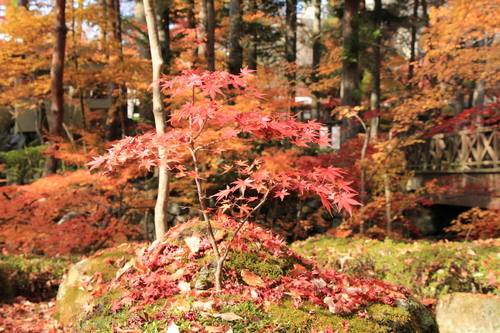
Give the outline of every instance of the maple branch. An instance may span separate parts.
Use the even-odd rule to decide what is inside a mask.
[[[268,190],[262,198],[259,204],[254,207],[247,215],[247,216],[244,221],[243,220],[235,231],[228,244],[231,244],[234,240],[237,235],[242,228],[249,220],[253,213],[257,210],[266,202],[268,197],[270,193],[270,189],[266,189]],[[231,247],[229,245],[224,252],[222,256],[218,262],[217,260],[217,265],[216,274],[221,274],[223,266],[224,263],[227,258],[229,251]]]
[[[206,224],[206,229],[212,248],[213,248],[216,260],[218,263],[220,260],[220,253],[215,238],[212,226],[209,217],[207,213],[207,207],[205,201],[206,197],[202,188],[199,176],[199,163],[196,154],[196,149],[194,146],[194,142],[191,142],[191,146],[188,148],[191,153],[195,175],[194,179],[197,189],[198,198],[200,205],[200,209]],[[220,279],[220,275],[218,278],[216,274],[216,286],[217,290],[221,290]]]

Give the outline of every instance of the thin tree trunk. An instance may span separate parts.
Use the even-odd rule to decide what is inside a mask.
[[[164,65],[164,71],[169,74],[170,70],[171,62],[170,39],[170,2],[171,1],[168,0],[161,2],[160,12],[159,15],[159,19],[161,23],[160,27],[160,43],[162,47],[162,54]]]
[[[207,62],[207,71],[215,71],[215,15],[214,0],[206,0],[207,8],[207,46],[206,50]]]
[[[411,85],[411,81],[413,77],[414,73],[414,63],[416,59],[416,54],[417,32],[418,26],[417,22],[418,18],[418,14],[419,0],[414,0],[414,9],[412,19],[410,49],[410,60],[408,74],[408,84]]]
[[[248,44],[245,49],[246,53],[246,63],[249,69],[253,70],[257,70],[257,60],[258,56],[257,47],[258,34],[256,29],[253,29],[250,25],[251,30]],[[257,13],[257,7],[256,0],[249,0],[248,4],[250,13]]]
[[[380,83],[381,53],[381,49],[382,37],[380,32],[381,26],[382,4],[382,0],[375,0],[374,15],[375,19],[374,26],[375,30],[379,31],[375,40],[373,47],[372,81],[372,88],[370,102],[371,100],[371,110],[377,112],[380,108],[380,98],[381,94]],[[374,116],[371,120],[371,130],[369,134],[372,138],[376,138],[378,132],[379,118],[378,116]]]
[[[319,69],[321,57],[321,0],[314,0],[314,9],[313,32],[313,45],[312,49],[313,53],[312,58],[312,82],[317,83],[319,79]],[[315,120],[319,120],[320,109],[319,98],[320,97],[318,92],[314,92],[311,114],[311,119]]]
[[[65,12],[66,0],[56,0],[55,11],[55,41],[52,56],[52,63],[50,75],[51,79],[51,91],[52,95],[51,102],[51,118],[49,131],[50,135],[47,149],[49,153],[45,162],[44,174],[47,175],[56,173],[58,162],[54,155],[57,148],[55,141],[56,137],[60,137],[62,133],[62,127],[64,112],[64,100],[63,79],[66,39],[67,29],[65,23]]]
[[[473,106],[483,106],[484,104],[485,90],[485,82],[484,80],[480,80],[476,83],[473,95]]]
[[[158,174],[159,180],[157,201],[155,207],[155,225],[156,239],[160,239],[165,235],[168,225],[168,210],[169,188],[169,174],[167,166],[161,164],[158,168]],[[144,0],[144,5],[148,30],[148,34],[150,43],[152,64],[153,68],[153,81],[160,79],[161,72],[163,63],[163,59],[161,50],[158,26],[154,0]],[[155,119],[155,125],[157,134],[164,134],[166,131],[165,116],[162,99],[161,90],[159,85],[154,85],[152,89],[153,93],[153,111]],[[159,152],[160,159],[164,156],[165,152],[160,147]]]
[[[427,10],[427,0],[421,0],[423,15],[424,21],[424,25],[428,27],[429,23],[429,18]]]
[[[140,31],[136,41],[139,52],[142,57],[149,59],[151,53],[146,49],[147,41],[147,36],[143,35],[148,33],[146,32]],[[134,11],[133,9],[134,17],[134,21],[140,24],[146,24],[144,9],[144,4],[142,0],[136,0],[134,6]]]
[[[207,32],[207,22],[208,18],[207,9],[207,2],[210,0],[200,0],[199,3],[200,3],[199,16],[199,27],[198,25],[199,33],[199,37],[201,41],[198,47],[198,56],[207,58],[206,51],[208,37]]]
[[[242,19],[241,4],[241,0],[230,0],[230,7],[229,12],[230,20],[229,43],[230,43],[229,50],[228,68],[230,73],[235,75],[239,74],[243,64],[243,49],[240,43],[242,27]]]
[[[457,84],[455,95],[454,113],[454,117],[459,115],[463,112],[464,108],[464,98],[465,96],[462,89],[462,80],[459,80],[459,84]]]
[[[341,103],[345,106],[354,106],[356,105],[354,93],[358,85],[358,40],[357,15],[359,8],[359,0],[345,0],[345,5],[342,29],[344,54],[342,62],[341,89]]]
[[[341,105],[353,107],[357,104],[355,92],[358,87],[358,69],[359,65],[358,26],[357,18],[360,5],[360,0],[344,0],[344,12],[342,28],[343,44],[343,49],[344,53],[342,62],[341,85]],[[345,142],[349,139],[355,136],[355,130],[353,124],[345,116],[342,121],[342,128],[341,143]]]
[[[108,112],[105,129],[105,141],[110,142],[126,136],[126,122],[127,117],[126,112],[126,89],[124,86],[112,81],[108,86],[108,91],[111,101],[111,107]],[[122,40],[121,19],[120,8],[120,4],[119,0],[106,0],[106,8],[110,22],[109,28],[113,40],[116,44],[119,59],[123,61]]]
[[[384,188],[385,194],[386,210],[385,210],[387,226],[387,232],[390,233],[392,232],[392,213],[391,215],[392,208],[391,197],[390,182],[389,177],[386,170],[384,173]]]
[[[361,167],[360,192],[360,202],[364,207],[366,204],[366,152],[369,144],[370,136],[371,131],[369,126],[366,131],[363,146],[361,152],[360,163]],[[365,232],[365,223],[363,214],[361,214],[360,219],[360,233],[362,236]]]
[[[295,103],[296,87],[296,72],[295,68],[297,45],[297,0],[286,0],[286,34],[285,38],[286,48],[286,55],[285,55],[287,63],[289,66],[287,76],[289,83],[289,97],[290,103]],[[291,106],[290,110],[292,114],[296,114],[296,108]]]

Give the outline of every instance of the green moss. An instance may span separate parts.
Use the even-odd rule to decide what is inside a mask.
[[[120,260],[122,264],[134,256],[126,245],[116,249],[101,253],[100,255],[80,262],[70,269],[65,280],[61,286],[57,298],[57,306],[53,317],[65,324],[72,322],[82,313],[82,307],[91,297],[91,293],[97,285],[99,279],[96,273],[99,273],[102,277],[102,282],[107,283],[116,277],[116,273],[121,267],[114,265]],[[82,276],[91,281],[86,282],[81,279]]]
[[[275,321],[280,322],[287,328],[286,332],[309,332],[312,330],[322,331],[328,326],[335,330],[340,328],[341,323],[345,322],[349,322],[349,332],[356,333],[388,333],[392,332],[405,333],[423,333],[427,331],[421,329],[413,315],[402,306],[394,307],[384,304],[373,304],[365,308],[368,314],[367,316],[361,317],[356,313],[345,315],[335,315],[325,308],[319,307],[306,302],[298,308],[294,308],[291,301],[286,301],[282,304],[278,305],[273,305],[269,311]],[[427,333],[433,332],[430,329]]]
[[[349,332],[358,333],[383,333],[396,332],[401,333],[410,332],[415,333],[419,332],[413,325],[411,316],[400,309],[385,305],[374,305],[367,308],[369,315],[362,319],[356,313],[342,316],[333,314],[326,309],[305,302],[300,308],[295,308],[290,300],[278,305],[272,304],[267,312],[251,301],[238,302],[236,297],[228,296],[219,296],[222,302],[218,311],[203,312],[196,309],[189,310],[189,318],[186,313],[174,307],[165,306],[165,301],[161,300],[149,305],[137,311],[128,311],[130,308],[124,308],[116,312],[111,311],[109,306],[98,306],[91,315],[81,317],[76,327],[80,331],[112,332],[113,327],[129,327],[134,322],[137,328],[145,332],[154,332],[158,329],[168,327],[172,318],[182,332],[190,332],[193,320],[204,326],[218,326],[229,323],[234,332],[257,332],[272,331],[278,333],[301,332],[309,332],[314,329],[320,331],[330,327],[335,330],[341,327],[341,323],[349,322]],[[230,321],[211,315],[219,313],[233,313],[242,318],[238,320]],[[189,300],[192,306],[194,300]]]
[[[320,267],[328,269],[338,269],[355,276],[374,278],[405,286],[415,292],[419,298],[437,298],[451,292],[477,292],[499,294],[499,288],[488,280],[488,275],[500,273],[500,257],[497,256],[499,240],[492,240],[477,242],[462,242],[434,243],[423,241],[412,243],[395,242],[391,240],[380,241],[370,240],[336,239],[327,236],[323,236],[291,245],[297,252],[305,256],[313,256]]]
[[[270,279],[276,279],[286,274],[289,270],[293,269],[293,264],[303,264],[301,260],[297,258],[286,256],[280,258],[274,257],[269,254],[261,252],[260,253],[247,251],[245,252],[238,251],[230,254],[229,260],[225,263],[227,267],[238,272],[242,269],[247,269],[261,277],[266,276]]]

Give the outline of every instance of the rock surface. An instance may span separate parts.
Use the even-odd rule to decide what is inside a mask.
[[[132,255],[130,252],[134,253],[127,244],[103,253],[94,257],[82,260],[70,268],[59,288],[56,300],[57,304],[54,316],[58,321],[65,325],[72,323],[82,312],[84,304],[89,300],[95,284],[112,280],[116,275],[120,268],[124,266],[126,262]]]
[[[439,300],[436,306],[436,314],[439,327],[441,333],[500,333],[500,297],[479,294],[461,293],[452,293]]]

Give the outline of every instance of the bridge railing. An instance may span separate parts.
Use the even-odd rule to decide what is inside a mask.
[[[464,130],[456,133],[444,134],[439,134],[409,147],[406,152],[409,168],[417,173],[472,173],[476,172],[485,173],[493,173],[500,172],[500,145],[499,130],[487,127],[471,130]]]

